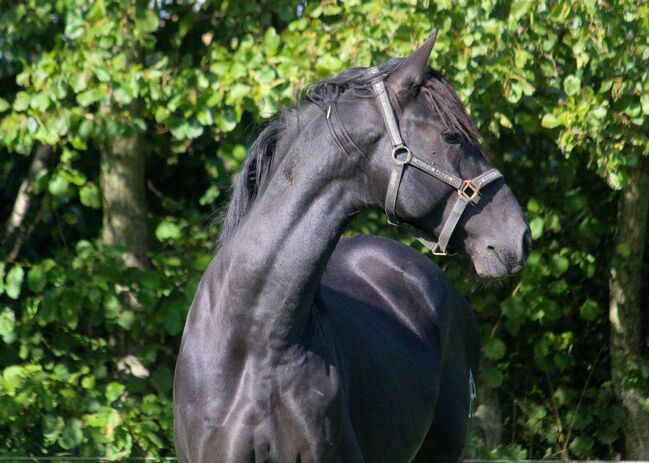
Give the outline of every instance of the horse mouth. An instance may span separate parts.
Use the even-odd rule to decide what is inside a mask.
[[[477,252],[472,258],[476,272],[481,277],[496,279],[505,277],[519,272],[524,268],[524,263],[501,256],[494,246],[488,245],[485,250]]]

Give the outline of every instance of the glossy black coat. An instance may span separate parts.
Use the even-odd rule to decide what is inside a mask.
[[[329,261],[299,337],[275,356],[259,345],[260,355],[253,357],[246,348],[234,349],[222,366],[198,365],[192,355],[207,343],[217,350],[220,343],[211,335],[211,343],[200,336],[185,341],[176,373],[176,442],[179,461],[208,462],[454,462],[459,460],[465,439],[469,413],[469,371],[477,372],[479,349],[478,330],[471,307],[435,264],[412,248],[386,238],[365,236],[341,240]],[[203,281],[198,290],[197,299],[208,298],[209,286]],[[190,320],[187,325],[198,331],[205,325]],[[205,278],[213,277],[214,267],[209,268]],[[212,382],[198,379],[210,375]]]

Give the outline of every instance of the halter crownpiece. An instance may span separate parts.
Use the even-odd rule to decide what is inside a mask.
[[[401,136],[397,120],[390,102],[387,88],[383,79],[379,79],[373,83],[373,88],[377,96],[383,117],[384,123],[392,144],[392,155],[394,162],[387,189],[385,201],[385,211],[389,224],[402,227],[414,234],[420,242],[430,249],[434,255],[447,255],[446,250],[452,234],[468,204],[478,205],[480,197],[481,188],[504,176],[496,169],[491,169],[472,179],[462,179],[451,173],[438,168],[413,155]],[[437,242],[433,241],[422,235],[421,231],[408,224],[400,223],[396,211],[399,188],[402,180],[405,167],[410,165],[458,190],[458,198],[449,216],[443,226]]]

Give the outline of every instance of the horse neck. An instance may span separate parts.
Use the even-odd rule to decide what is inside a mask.
[[[314,295],[327,262],[346,224],[358,209],[359,199],[358,169],[346,155],[329,148],[308,152],[292,147],[293,152],[285,155],[273,172],[264,190],[260,194],[232,237],[224,243],[218,257],[221,268],[218,301],[221,320],[227,322],[230,332],[241,332],[250,348],[265,353],[269,350],[281,349],[298,341],[308,322]],[[320,138],[321,146],[331,141],[327,138]],[[233,330],[232,323],[242,328]]]

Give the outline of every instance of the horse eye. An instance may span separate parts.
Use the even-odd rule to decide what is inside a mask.
[[[461,139],[460,135],[456,132],[444,132],[442,135],[445,141],[450,144],[455,144],[459,143]]]

